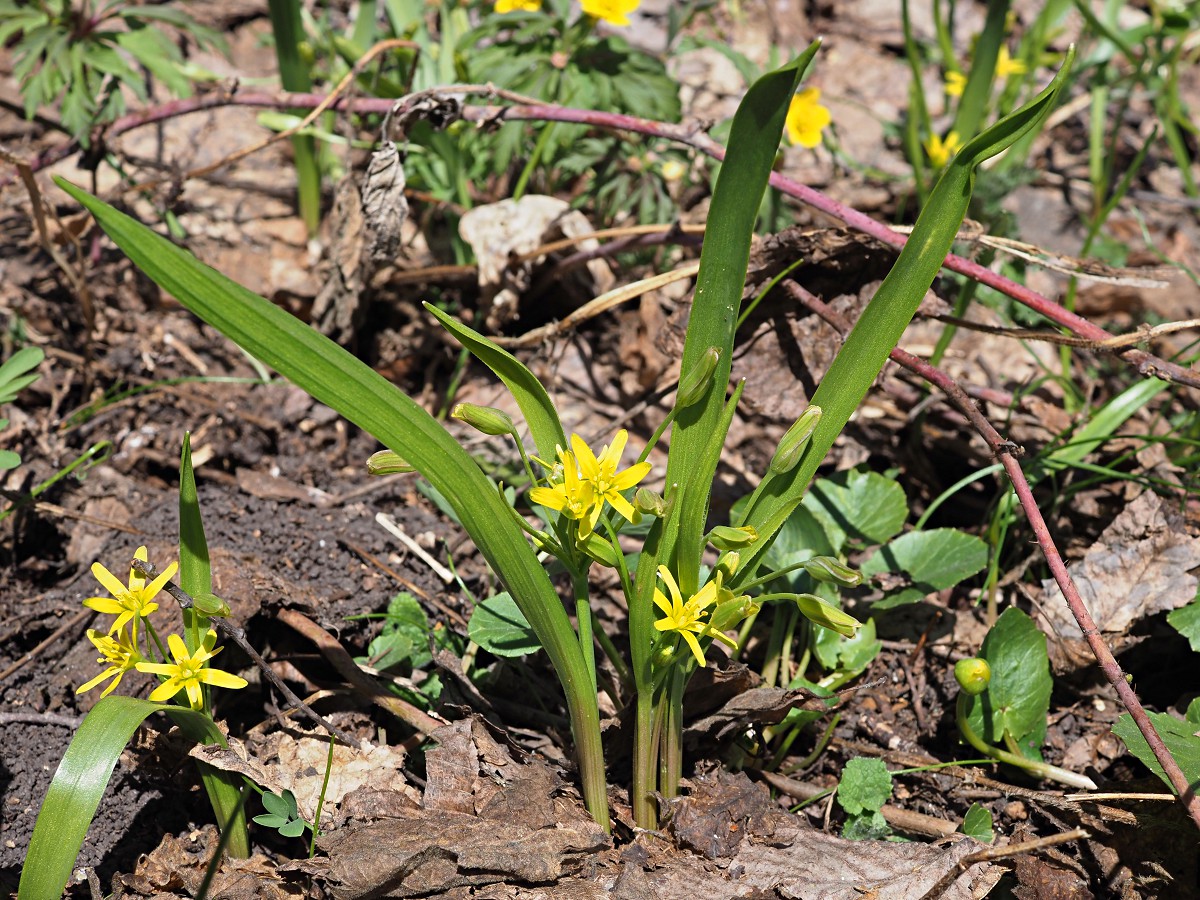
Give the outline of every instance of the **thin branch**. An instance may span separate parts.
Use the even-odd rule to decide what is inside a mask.
[[[361,749],[361,744],[357,739],[338,728],[312,709],[283,682],[245,638],[244,630],[231,624],[222,617],[210,617],[210,623],[225,639],[233,642],[257,665],[267,679],[285,698],[290,705],[303,713],[328,732],[355,749]],[[176,601],[182,609],[190,609],[194,605],[192,597],[169,580],[163,587]],[[152,580],[159,574],[152,564],[134,557],[130,567],[148,580]]]

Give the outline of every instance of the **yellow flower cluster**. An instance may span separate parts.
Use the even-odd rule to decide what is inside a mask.
[[[649,473],[651,466],[649,462],[641,462],[619,472],[618,468],[628,437],[627,430],[621,429],[615,436],[611,445],[605,446],[598,457],[577,434],[571,434],[571,451],[558,448],[558,465],[553,467],[548,486],[533,487],[529,495],[532,502],[557,511],[578,523],[578,539],[585,542],[595,529],[606,502],[629,522],[635,522],[639,516],[633,506],[621,493],[637,485]]]
[[[168,644],[175,663],[148,661],[139,648],[139,625],[145,622],[147,632],[162,649],[148,617],[160,608],[154,599],[179,568],[174,562],[148,584],[138,572],[131,568],[127,584],[123,583],[99,562],[92,565],[93,575],[112,596],[87,598],[83,602],[89,609],[116,616],[106,634],[90,628],[86,635],[101,654],[97,661],[105,667],[101,673],[78,688],[77,693],[87,692],[107,679],[112,679],[100,696],[105,697],[116,688],[127,671],[134,670],[165,676],[165,680],[150,694],[151,701],[166,701],[185,689],[191,708],[200,710],[204,705],[201,683],[230,688],[243,688],[248,683],[237,675],[206,667],[207,662],[220,651],[215,648],[217,633],[210,628],[195,652],[189,654],[183,640],[175,633],[168,636]],[[147,561],[147,548],[143,546],[136,550],[135,559]],[[148,651],[150,641],[144,637]]]
[[[816,147],[821,143],[822,133],[832,122],[831,110],[819,103],[821,91],[813,86],[796,93],[791,100],[785,122],[785,130],[790,142],[811,149]]]
[[[670,599],[655,587],[654,602],[665,616],[655,622],[655,628],[660,631],[674,631],[681,635],[688,645],[699,667],[704,668],[706,661],[697,637],[710,636],[724,643],[733,649],[737,649],[737,643],[715,627],[710,618],[707,622],[704,617],[709,616],[709,608],[724,600],[733,600],[731,592],[722,589],[720,573],[686,601],[673,575],[666,566],[659,566],[657,572],[669,592]]]

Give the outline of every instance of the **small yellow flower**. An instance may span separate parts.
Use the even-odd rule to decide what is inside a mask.
[[[676,182],[683,178],[687,171],[687,167],[682,161],[672,159],[664,162],[660,169],[660,173],[664,181],[671,182]]]
[[[214,649],[217,638],[215,630],[210,629],[195,653],[189,654],[183,640],[176,633],[168,636],[168,645],[176,663],[161,663],[139,662],[135,665],[138,671],[167,676],[167,680],[158,686],[150,695],[149,700],[158,702],[173,698],[180,690],[186,690],[191,708],[198,710],[203,708],[202,683],[225,688],[237,689],[245,687],[248,683],[245,679],[224,671],[206,667],[206,663],[224,648]]]
[[[127,623],[131,623],[131,636],[135,644],[139,619],[149,616],[160,607],[152,600],[177,571],[177,564],[173,562],[150,583],[146,584],[145,579],[134,570],[130,570],[128,585],[124,584],[97,561],[91,566],[91,571],[100,584],[111,593],[113,597],[93,597],[83,600],[84,605],[99,612],[118,616],[109,629],[109,634],[117,632]],[[147,560],[147,547],[141,546],[134,553],[135,558],[143,561]]]
[[[580,535],[583,539],[591,533],[599,517],[603,501],[598,501],[592,484],[580,478],[578,465],[573,453],[559,448],[559,465],[554,467],[549,486],[532,488],[529,495],[532,502],[560,512],[569,518],[581,522]]]
[[[1017,75],[1024,74],[1027,70],[1027,66],[1023,61],[1012,59],[1006,46],[1001,45],[997,60],[995,73],[997,78],[1007,78],[1013,75]]]
[[[102,691],[101,698],[105,697],[117,687],[125,673],[135,668],[142,658],[130,636],[124,629],[119,630],[115,639],[109,635],[104,635],[94,629],[88,629],[87,637],[102,654],[97,661],[103,665],[107,663],[107,668],[101,673],[78,688],[76,693],[80,694],[93,688],[109,677],[113,678],[112,682]]]
[[[666,617],[655,621],[655,628],[660,631],[675,631],[682,635],[689,646],[699,666],[704,668],[706,661],[696,636],[709,635],[735,649],[738,644],[727,636],[711,627],[710,623],[704,621],[708,608],[716,603],[721,591],[720,578],[709,582],[697,593],[684,602],[678,585],[670,571],[664,566],[658,566],[658,573],[670,595],[670,601],[656,586],[653,600]]]
[[[631,24],[628,15],[639,7],[641,0],[581,0],[582,11],[591,18],[602,20],[614,26],[627,26]]]
[[[499,14],[503,14],[515,11],[536,12],[541,9],[541,0],[496,0],[494,7],[495,12]]]
[[[934,168],[941,169],[962,146],[958,133],[951,131],[944,140],[934,132],[924,143],[925,149]]]
[[[820,91],[813,86],[796,93],[791,100],[785,123],[785,129],[791,143],[812,149],[820,144],[822,131],[831,124],[832,118],[830,111],[819,103]]]
[[[944,83],[944,90],[947,95],[958,97],[963,95],[967,79],[966,74],[960,71],[948,71],[945,76]]]
[[[639,515],[627,499],[620,493],[637,485],[650,471],[651,465],[648,461],[637,463],[621,472],[617,471],[628,437],[627,430],[621,429],[616,434],[611,445],[605,445],[598,458],[577,434],[573,434],[571,440],[582,478],[592,486],[599,504],[607,500],[620,515],[630,522],[636,522]]]

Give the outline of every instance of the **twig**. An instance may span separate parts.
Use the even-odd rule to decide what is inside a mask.
[[[1029,841],[990,848],[963,857],[932,887],[919,900],[935,900],[943,895],[964,872],[977,863],[993,861],[1049,848],[1061,844],[1089,838],[1090,834],[1083,828]]]
[[[453,573],[434,558],[426,551],[402,529],[393,517],[381,512],[376,515],[375,519],[378,524],[403,543],[406,547],[423,561],[445,584],[452,584],[455,578]]]
[[[1147,742],[1193,821],[1200,827],[1200,800],[1189,785],[1186,777],[1154,728],[1138,698],[1113,655],[1078,591],[1056,546],[1017,459],[1020,448],[1003,439],[956,382],[944,373],[915,356],[897,348],[889,354],[893,360],[941,389],[983,437],[1006,471],[1050,569],[1066,600],[1069,608],[1105,675]],[[849,330],[849,323],[808,291],[792,282],[786,282],[785,287],[791,295],[811,308],[826,321],[844,333]]]
[[[50,725],[77,728],[83,720],[83,716],[72,716],[46,712],[42,713],[30,712],[14,712],[0,711],[0,724],[18,723],[23,724]]]
[[[93,610],[85,609],[55,630],[52,634],[33,648],[2,672],[0,672],[0,683],[19,670],[29,662],[38,656],[41,652],[54,643],[70,630],[77,627],[93,615]]]
[[[285,698],[290,705],[299,710],[327,731],[355,749],[361,749],[360,742],[328,721],[301,700],[276,674],[245,638],[244,630],[231,624],[222,617],[210,617],[210,623],[224,638],[233,642],[255,663],[269,681]],[[190,609],[194,606],[192,597],[169,580],[163,587],[176,601],[182,609]],[[153,565],[135,557],[130,564],[132,569],[151,581],[158,575]]]

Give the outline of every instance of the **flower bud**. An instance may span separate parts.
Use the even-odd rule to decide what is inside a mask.
[[[959,685],[964,692],[972,696],[977,696],[988,688],[991,677],[991,671],[989,663],[981,658],[968,658],[959,661],[955,664],[954,671],[955,677]]]
[[[371,455],[366,462],[368,474],[373,475],[384,475],[415,472],[416,469],[396,453],[390,450],[381,450]]]
[[[702,354],[700,358],[694,366],[681,376],[677,392],[676,407],[680,409],[688,407],[700,400],[711,384],[714,371],[720,358],[720,350],[716,347],[709,347]]]
[[[634,492],[633,505],[638,512],[657,517],[662,517],[666,510],[666,503],[661,494],[644,487],[640,487]]]
[[[706,542],[710,544],[719,550],[726,551],[746,547],[755,542],[758,538],[757,530],[750,526],[715,526],[706,537]]]
[[[618,568],[620,560],[617,549],[608,540],[593,532],[586,539],[577,542],[577,546],[588,556],[602,565],[612,568]]]
[[[795,600],[800,611],[808,619],[816,624],[834,631],[846,637],[853,637],[856,630],[862,625],[855,618],[815,596],[810,594],[797,594]]]
[[[719,560],[716,567],[716,574],[721,578],[723,582],[731,579],[737,571],[740,564],[740,553],[736,551],[730,551],[723,554]]]
[[[506,435],[515,435],[516,431],[515,424],[509,415],[498,409],[480,406],[469,403],[458,403],[453,408],[450,414],[451,418],[457,419],[466,423],[482,433],[495,436]]]
[[[734,629],[744,620],[759,611],[761,605],[748,595],[740,595],[734,596],[730,591],[722,589],[719,593],[719,598],[716,606],[710,618],[710,626],[713,631],[722,632]]]
[[[209,618],[218,617],[226,618],[232,613],[227,601],[210,592],[193,595],[193,608],[202,615]]]
[[[798,463],[803,449],[819,423],[822,413],[821,407],[809,406],[783,436],[769,466],[769,471],[774,474],[784,474],[792,470]]]
[[[861,573],[849,567],[832,557],[826,556],[814,556],[803,563],[804,570],[816,581],[834,583],[844,587],[857,587],[862,583],[863,578]]]

